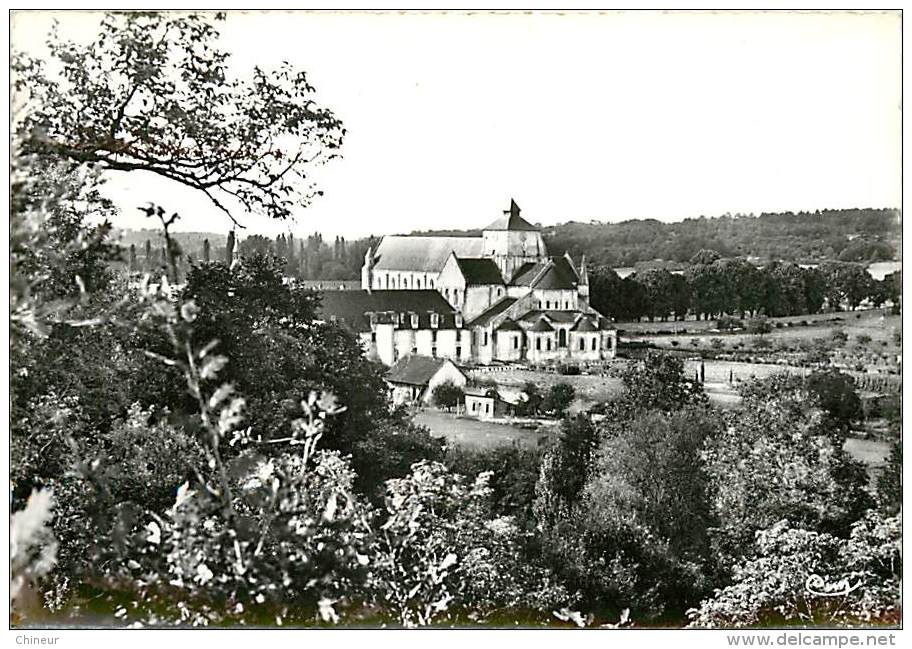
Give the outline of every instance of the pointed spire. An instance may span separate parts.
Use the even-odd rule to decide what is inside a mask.
[[[538,228],[524,220],[520,215],[521,211],[515,200],[511,198],[510,208],[503,211],[503,216],[498,219],[485,228],[483,230],[515,230],[538,231]]]
[[[581,258],[580,271],[579,269],[580,282],[578,282],[582,285],[588,285],[588,275],[586,263],[586,258],[584,253]]]
[[[504,213],[505,215],[509,214],[510,216],[514,218],[519,216],[521,211],[518,205],[512,197],[511,202],[509,210],[505,210]]]

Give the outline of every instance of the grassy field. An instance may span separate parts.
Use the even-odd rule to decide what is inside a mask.
[[[646,323],[632,324],[623,337],[627,341],[649,342],[661,348],[699,355],[703,352],[748,352],[771,355],[770,362],[760,365],[786,366],[790,354],[796,358],[821,345],[833,350],[830,360],[834,367],[865,373],[883,374],[896,373],[899,367],[897,359],[901,351],[901,345],[896,334],[901,331],[901,317],[888,314],[881,309],[853,313],[841,313],[799,317],[771,319],[774,329],[763,337],[743,332],[726,333],[712,330],[713,322]],[[750,374],[764,376],[765,369],[749,362],[750,369],[734,367],[735,377],[749,378]],[[845,333],[846,340],[837,339],[837,332]],[[757,349],[758,340],[766,347]],[[673,330],[679,333],[666,333]]]
[[[851,343],[853,335],[865,334],[870,335],[873,341],[886,340],[892,343],[893,331],[901,327],[901,316],[889,314],[889,309],[872,309],[858,312],[842,312],[774,318],[768,319],[772,324],[781,323],[783,327],[775,329],[769,336],[797,339],[818,336],[833,329],[843,329],[848,335]],[[691,334],[699,338],[713,336],[722,338],[726,340],[749,336],[745,333],[726,333],[711,331],[716,325],[716,320],[684,320],[686,321],[650,322],[626,322],[617,324],[625,340],[648,340],[655,343],[658,339],[674,336],[680,338]]]
[[[515,443],[531,448],[537,447],[556,432],[557,423],[550,427],[544,427],[536,431],[523,429],[510,424],[481,421],[434,410],[424,410],[415,415],[415,422],[428,427],[432,436],[446,439],[448,443],[476,449],[487,449]],[[890,452],[890,445],[884,441],[850,438],[846,441],[845,449],[854,458],[864,463],[873,477],[884,464]]]
[[[418,424],[428,427],[432,436],[445,438],[448,442],[471,448],[488,448],[515,443],[532,448],[537,446],[548,438],[550,433],[548,429],[538,430],[528,430],[507,424],[483,421],[434,410],[423,410],[416,414],[414,421]]]
[[[605,376],[583,375],[569,375],[522,369],[508,368],[495,371],[487,371],[471,370],[470,377],[476,380],[491,380],[497,384],[499,392],[509,400],[518,395],[525,383],[532,382],[539,386],[543,392],[558,383],[567,383],[574,387],[578,397],[569,411],[576,412],[595,403],[607,400],[617,394],[623,386],[620,379]]]
[[[885,464],[890,452],[890,444],[884,441],[867,439],[854,438],[850,438],[846,440],[844,448],[855,459],[863,462],[870,468],[879,469]]]

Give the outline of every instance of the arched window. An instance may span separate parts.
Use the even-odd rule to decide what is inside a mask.
[[[546,350],[549,351],[551,350],[551,340],[552,339],[548,338],[546,340]]]
[[[593,337],[592,342],[592,351],[596,351],[597,349],[597,345],[598,341],[597,337]]]
[[[536,339],[536,349],[537,351],[541,351],[541,339],[542,338],[538,337]]]
[[[585,341],[582,337],[579,342],[579,347],[580,351],[584,351],[585,349]]]
[[[566,330],[562,328],[558,330],[558,347],[566,347],[567,345]]]

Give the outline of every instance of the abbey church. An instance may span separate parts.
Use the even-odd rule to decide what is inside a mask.
[[[550,257],[539,229],[521,217],[518,204],[513,200],[508,211],[484,228],[480,237],[427,236],[384,236],[375,250],[367,250],[362,270],[361,291],[324,291],[322,311],[326,319],[344,324],[358,334],[367,353],[390,366],[409,353],[444,358],[463,364],[522,363],[543,364],[554,361],[592,361],[614,357],[617,337],[612,323],[589,305],[589,287],[585,258],[577,266],[569,255]]]

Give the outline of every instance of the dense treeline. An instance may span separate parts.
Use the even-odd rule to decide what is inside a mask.
[[[764,260],[780,260],[808,263],[830,260],[865,262],[897,259],[901,230],[899,212],[894,209],[844,209],[794,213],[790,212],[753,215],[728,215],[712,218],[685,219],[679,222],[665,223],[654,220],[634,220],[617,223],[566,223],[544,229],[545,242],[554,255],[569,251],[575,258],[584,253],[594,264],[615,267],[630,267],[655,260],[686,262],[702,249],[714,249],[724,257],[754,257]]]
[[[303,239],[294,237],[293,233],[277,235],[274,240],[255,233],[239,241],[233,251],[233,258],[260,254],[284,259],[282,271],[286,276],[306,280],[360,280],[361,269],[368,246],[377,246],[378,239],[371,237],[363,239],[350,240],[337,236],[333,242],[325,241],[320,233],[314,233]],[[124,267],[132,272],[145,272],[158,271],[168,265],[164,238],[157,232],[144,230],[124,232],[119,243],[123,249]],[[185,233],[177,232],[170,235],[177,244],[176,263],[183,279],[193,263],[227,259],[227,237],[208,233]]]
[[[901,295],[901,270],[888,275],[882,280],[874,280],[861,263],[827,261],[818,267],[806,268],[790,262],[774,261],[760,268],[742,258],[722,259],[716,251],[702,250],[695,255],[682,274],[663,269],[647,269],[622,278],[610,267],[596,266],[589,270],[591,303],[600,312],[619,321],[650,319],[684,319],[688,313],[706,319],[726,315],[744,317],[762,315],[773,317],[816,313],[825,307],[834,309],[857,308],[864,300],[878,306],[890,301],[898,308]]]

